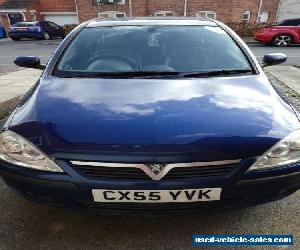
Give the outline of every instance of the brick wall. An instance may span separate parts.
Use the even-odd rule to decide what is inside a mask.
[[[75,0],[38,0],[39,10],[43,12],[75,12],[76,10],[75,4]]]
[[[77,0],[78,9],[79,15],[79,21],[81,22],[86,21],[90,19],[98,17],[98,13],[100,12],[109,11],[116,11],[125,12],[127,16],[128,14],[129,16],[129,10],[128,1],[126,1],[127,3],[123,5],[124,4],[116,4],[110,5],[112,4],[93,5],[93,1],[91,0]],[[144,2],[144,0],[139,1]],[[134,14],[138,13],[136,12],[136,10]]]
[[[195,16],[197,11],[215,11],[217,14],[217,19],[224,22],[241,22],[243,13],[246,11],[251,11],[251,22],[256,22],[260,0],[221,0],[223,1],[215,0],[188,0],[187,11],[187,16]],[[174,11],[177,16],[183,16],[184,12],[184,0],[132,0],[133,16],[150,16],[159,11]],[[119,11],[124,12],[129,16],[129,11],[128,0],[126,0],[126,5],[110,4],[104,4],[96,6],[92,5],[92,0],[78,0],[79,17],[80,21],[85,21],[97,17],[99,12],[106,11]],[[279,0],[263,0],[262,11],[269,11],[269,22],[275,21]]]
[[[91,0],[77,0],[78,5],[79,17],[80,22],[81,22],[94,18],[98,17],[98,13],[100,12],[111,11],[117,11],[126,13],[127,16],[129,16],[129,2],[130,1],[126,0],[125,4],[107,4],[93,5],[93,1]],[[148,14],[148,2],[145,0],[131,0],[132,4],[132,12],[133,16],[147,16]]]
[[[159,11],[171,11],[175,12],[176,16],[183,16],[184,12],[184,0],[173,0],[175,1],[169,0],[152,0],[150,1],[148,0],[148,15],[152,15],[156,12]]]
[[[149,10],[148,1],[142,0],[132,0],[132,6],[133,12],[133,16],[147,16],[149,12]]]

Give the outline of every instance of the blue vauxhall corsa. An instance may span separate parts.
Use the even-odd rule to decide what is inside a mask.
[[[187,213],[244,207],[277,200],[296,192],[300,186],[300,126],[298,112],[275,91],[261,67],[283,63],[287,57],[283,54],[269,54],[259,63],[244,42],[224,24],[208,19],[180,18],[127,18],[111,20],[92,20],[78,26],[59,46],[46,66],[41,65],[38,57],[17,57],[14,62],[19,66],[42,69],[43,73],[39,80],[23,98],[7,120],[0,133],[0,173],[7,185],[25,198],[52,205],[110,214],[133,214],[152,215],[175,212]]]

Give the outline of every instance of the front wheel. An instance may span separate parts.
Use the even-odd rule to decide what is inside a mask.
[[[50,40],[51,38],[48,32],[44,32],[43,37],[45,40]]]
[[[21,39],[19,38],[13,37],[15,38],[10,38],[14,41],[19,41]]]
[[[293,39],[293,37],[289,35],[280,35],[276,36],[273,40],[273,45],[280,47],[284,47],[288,46],[292,43]]]

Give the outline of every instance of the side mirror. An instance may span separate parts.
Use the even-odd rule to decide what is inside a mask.
[[[40,60],[38,57],[30,56],[24,56],[20,57],[16,57],[14,60],[14,62],[17,66],[22,67],[38,69],[44,70],[46,67],[45,65],[41,65]]]
[[[287,56],[285,54],[281,53],[271,53],[273,54],[268,54],[263,57],[262,67],[270,66],[275,65],[276,65],[286,62],[287,58]]]

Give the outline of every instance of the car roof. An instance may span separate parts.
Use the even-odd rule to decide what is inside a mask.
[[[218,26],[213,20],[205,18],[177,17],[137,17],[133,18],[121,18],[103,19],[99,18],[89,21],[86,27],[91,27],[114,26],[131,26],[139,25],[137,26],[159,25],[180,25],[189,26],[193,25],[206,26]]]

